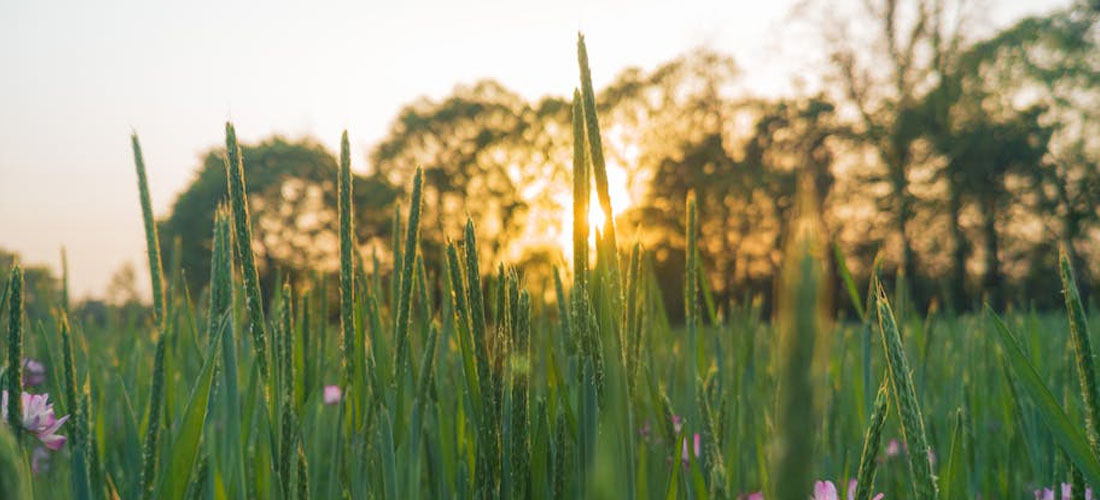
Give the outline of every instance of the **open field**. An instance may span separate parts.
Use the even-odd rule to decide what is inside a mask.
[[[421,228],[441,225],[424,217],[426,177],[418,167],[395,218],[388,261],[360,251],[353,226],[356,210],[347,133],[343,137],[334,186],[339,232],[338,273],[319,269],[267,283],[259,275],[243,158],[233,124],[226,123],[225,192],[214,216],[209,280],[198,290],[180,262],[164,262],[138,136],[132,142],[148,246],[152,306],[111,310],[96,318],[70,311],[67,289],[58,290],[46,317],[32,322],[24,313],[23,273],[15,264],[0,289],[5,392],[50,396],[6,397],[0,437],[0,498],[302,499],[307,498],[839,498],[1000,499],[1041,497],[1046,487],[1061,495],[1064,482],[1082,499],[1087,485],[1100,486],[1100,404],[1093,347],[1097,316],[1080,297],[1070,255],[1059,252],[1049,288],[1064,292],[1041,301],[1066,305],[1063,311],[1004,306],[963,313],[913,301],[902,272],[880,279],[877,264],[866,279],[853,279],[841,249],[826,238],[811,178],[800,177],[772,302],[715,299],[708,281],[695,193],[686,194],[684,205],[683,317],[665,306],[668,285],[658,278],[650,251],[617,234],[600,127],[583,38],[578,42],[580,85],[571,102],[572,142],[571,261],[552,270],[552,279],[536,280],[508,263],[485,258],[474,219],[430,256],[421,244]],[[593,198],[604,218],[590,225]]]

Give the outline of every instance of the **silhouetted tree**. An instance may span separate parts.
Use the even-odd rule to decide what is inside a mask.
[[[306,269],[334,270],[338,262],[337,246],[336,183],[338,169],[335,157],[317,142],[308,139],[292,142],[277,136],[254,145],[241,144],[253,228],[253,250],[257,256],[262,279],[270,281],[276,270],[291,278]],[[161,224],[162,247],[169,248],[164,243],[179,238],[181,255],[179,259],[193,290],[200,290],[208,280],[214,213],[219,203],[226,199],[226,176],[224,162],[224,148],[215,148],[202,155],[202,163],[190,185],[177,198],[170,214]],[[355,175],[354,180],[355,227],[360,244],[367,245],[380,238],[385,242],[391,222],[390,216],[398,191],[380,177]],[[265,291],[270,293],[272,286],[264,286]]]

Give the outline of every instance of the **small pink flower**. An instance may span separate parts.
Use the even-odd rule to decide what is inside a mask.
[[[830,481],[826,480],[827,481],[816,481],[814,487],[814,493],[810,500],[839,500],[837,490],[834,484]]]
[[[22,426],[37,437],[50,450],[58,451],[65,443],[67,437],[56,434],[60,427],[69,417],[67,415],[59,419],[55,416],[52,404],[48,402],[48,394],[33,394],[25,392],[21,393],[22,418]],[[8,406],[8,391],[3,391],[0,397],[0,411],[6,420]]]
[[[700,434],[696,433],[693,436],[693,444],[692,448],[694,453],[695,458],[699,458],[701,454],[701,439]],[[682,442],[682,462],[686,465],[689,463],[690,459],[687,440],[685,438]]]
[[[684,423],[684,419],[678,415],[672,415],[672,421],[673,425],[675,434],[680,434]]]
[[[323,392],[323,403],[329,405],[333,405],[340,402],[342,394],[341,388],[337,385],[325,385]]]
[[[1059,497],[1056,496],[1056,491],[1060,489],[1060,499],[1063,500],[1071,500],[1073,496],[1072,493],[1072,485],[1069,483],[1061,483],[1059,488],[1044,488],[1040,490],[1035,490],[1034,493],[1036,500],[1059,500]],[[1093,493],[1091,488],[1086,488],[1085,493],[1086,500],[1093,500]]]
[[[44,364],[36,360],[28,358],[24,359],[23,387],[28,388],[42,384],[46,379],[46,372]]]
[[[897,439],[891,439],[887,444],[885,451],[886,458],[893,458],[897,457],[901,455],[901,447]]]
[[[48,451],[42,447],[35,447],[35,448],[32,454],[31,467],[33,475],[39,475],[47,471],[49,467],[50,456]]]

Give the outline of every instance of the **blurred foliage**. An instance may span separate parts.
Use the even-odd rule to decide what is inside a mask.
[[[983,298],[1000,305],[1028,290],[1049,292],[1055,244],[1066,244],[1087,295],[1099,270],[1100,195],[1100,52],[1096,10],[1082,4],[1026,19],[981,39],[966,27],[982,14],[963,0],[876,0],[863,3],[852,17],[821,26],[831,58],[823,93],[781,98],[747,97],[731,56],[699,48],[649,70],[628,67],[596,93],[608,164],[625,171],[632,204],[617,216],[623,245],[639,242],[651,253],[670,311],[681,311],[679,263],[684,261],[684,197],[694,191],[699,204],[700,256],[711,264],[704,281],[720,309],[761,297],[768,311],[798,178],[809,177],[826,241],[848,255],[854,274],[865,279],[876,256],[883,257],[885,277],[904,276],[902,301],[925,308],[934,301],[958,310],[974,308]],[[552,266],[562,266],[569,221],[557,215],[567,212],[571,161],[570,102],[553,96],[530,101],[492,80],[457,86],[449,95],[412,101],[398,112],[386,136],[368,153],[368,174],[356,177],[356,229],[362,252],[376,253],[387,268],[395,205],[405,198],[417,165],[424,168],[423,256],[434,274],[445,242],[462,234],[461,222],[470,214],[483,237],[482,264],[505,260],[521,266],[536,283],[549,283]],[[335,159],[314,140],[291,142],[277,137],[243,149],[261,275],[270,283],[272,268],[298,274],[310,262],[325,270],[335,269]],[[180,238],[180,265],[196,288],[207,277],[212,213],[224,190],[223,152],[208,151],[195,180],[162,223],[163,247]],[[840,291],[832,269],[827,286]],[[861,36],[842,36],[858,24]]]
[[[61,286],[60,281],[46,265],[30,265],[20,260],[16,253],[0,248],[0,269],[6,270],[0,278],[0,295],[4,295],[2,291],[8,286],[9,273],[7,271],[16,263],[22,266],[23,272],[24,310],[27,317],[34,321],[41,320],[47,318],[53,305],[59,303]]]
[[[253,247],[263,281],[270,286],[276,270],[290,274],[291,281],[308,268],[335,271],[338,261],[337,245],[336,186],[337,163],[335,157],[317,142],[310,140],[292,141],[276,136],[254,145],[242,144],[242,149],[254,238]],[[176,200],[169,216],[160,223],[160,236],[166,252],[166,262],[178,262],[187,274],[189,283],[196,291],[209,280],[214,211],[226,198],[225,147],[213,149],[202,155],[202,163],[189,187]],[[353,177],[356,212],[355,226],[359,241],[369,244],[380,237],[385,239],[397,190],[379,176],[357,176]],[[172,248],[179,248],[180,254],[174,256]]]

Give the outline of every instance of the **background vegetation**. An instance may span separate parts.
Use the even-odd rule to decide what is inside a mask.
[[[798,98],[768,99],[738,95],[736,63],[718,52],[696,50],[648,72],[631,69],[597,92],[592,86],[583,38],[578,40],[579,84],[573,96],[528,102],[493,81],[458,87],[448,98],[410,103],[395,118],[389,135],[370,152],[366,173],[353,174],[346,133],[336,156],[308,138],[239,145],[229,123],[224,147],[212,148],[168,217],[154,221],[138,137],[132,141],[148,244],[153,303],[138,300],[132,268],[118,273],[106,300],[69,304],[65,264],[58,278],[5,252],[0,315],[8,331],[3,388],[49,394],[69,440],[59,452],[37,452],[42,436],[11,397],[0,438],[0,491],[36,498],[525,498],[530,497],[807,498],[824,479],[863,498],[1020,498],[1068,485],[1083,499],[1086,485],[1100,486],[1100,407],[1089,323],[1099,250],[1099,6],[1084,4],[1021,21],[985,39],[968,39],[965,12],[949,1],[866,2],[865,31],[833,39],[828,92]],[[612,200],[614,169],[624,171],[634,204],[617,210]],[[47,377],[35,385],[25,357],[45,363]]]

